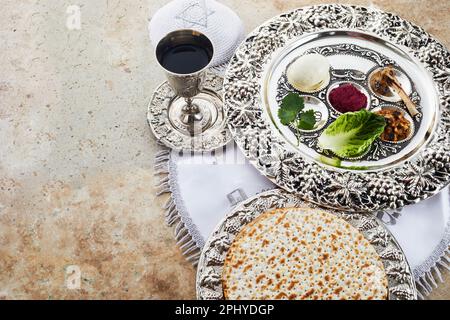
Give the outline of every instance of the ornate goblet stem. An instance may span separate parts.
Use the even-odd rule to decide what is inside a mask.
[[[174,130],[178,131],[190,136],[198,135],[212,127],[218,119],[224,119],[218,115],[222,112],[222,102],[218,96],[213,92],[203,90],[203,86],[205,78],[205,73],[212,59],[214,50],[211,41],[203,34],[194,30],[186,29],[171,32],[161,39],[156,48],[156,56],[160,65],[164,70],[169,83],[178,96],[171,101],[168,112],[168,118]]]

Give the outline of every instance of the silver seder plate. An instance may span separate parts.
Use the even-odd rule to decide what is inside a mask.
[[[450,52],[421,28],[393,14],[371,8],[333,4],[300,8],[271,19],[251,33],[241,45],[232,59],[227,71],[224,84],[225,92],[224,99],[229,128],[238,145],[250,161],[259,171],[281,187],[317,204],[350,211],[374,211],[400,207],[417,202],[435,194],[450,182]],[[390,108],[405,110],[406,117],[412,121],[412,134],[401,143],[392,143],[376,140],[367,153],[356,159],[343,159],[339,168],[328,165],[319,160],[328,155],[316,145],[321,132],[340,114],[329,105],[327,92],[342,82],[351,82],[367,95],[369,111]],[[304,93],[307,108],[313,108],[316,112],[317,128],[309,132],[301,132],[298,139],[294,129],[280,124],[277,114],[281,99],[289,92],[297,92],[286,82],[285,69],[298,56],[311,52],[319,53],[327,57],[331,65],[329,84],[317,93]],[[383,98],[371,91],[368,80],[375,69],[393,64],[398,79],[418,108],[419,114],[413,118],[408,116],[406,107],[395,94]]]
[[[196,289],[198,299],[210,300],[223,299],[222,276],[223,265],[227,252],[235,237],[240,231],[242,227],[270,209],[292,207],[315,207],[315,205],[304,202],[298,197],[281,189],[267,191],[245,201],[233,209],[217,226],[207,241],[201,254],[197,270]],[[372,215],[368,213],[361,214],[342,211],[326,211],[345,220],[360,231],[373,246],[382,259],[388,281],[388,300],[410,300],[417,299],[415,285],[411,271],[404,254],[396,240],[384,226],[382,222]]]

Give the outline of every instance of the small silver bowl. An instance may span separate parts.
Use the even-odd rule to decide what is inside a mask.
[[[335,110],[335,111],[340,114],[344,114],[343,113],[335,108],[331,103],[329,99],[329,96],[332,90],[342,85],[346,84],[350,84],[357,88],[359,91],[365,95],[367,99],[367,103],[365,109],[369,109],[371,104],[371,98],[369,94],[365,88],[361,85],[355,82],[351,81],[338,81],[340,82],[335,82],[331,85],[329,87],[327,91],[326,98],[328,105]]]
[[[288,70],[293,63],[302,56],[298,56],[290,62],[289,63],[286,67],[284,71],[284,74],[286,78],[286,82],[296,90],[300,92],[309,93],[313,93],[318,92],[326,88],[330,82],[331,78],[331,73],[332,69],[330,64],[330,66],[327,76],[323,80],[323,81],[320,85],[320,86],[314,89],[310,90],[304,88],[300,89],[301,88],[296,88],[294,85],[289,82],[287,75]]]
[[[391,110],[395,110],[401,112],[405,119],[410,122],[410,132],[407,138],[404,139],[399,141],[392,141],[384,140],[380,138],[380,140],[387,143],[396,144],[403,143],[408,141],[414,136],[415,130],[415,125],[413,120],[409,113],[403,109],[397,106],[389,104],[383,104],[371,110],[372,112],[376,112],[382,110],[390,109]]]
[[[304,100],[304,111],[313,110],[315,115],[316,122],[314,128],[310,130],[306,130],[298,129],[302,132],[308,133],[309,132],[313,132],[317,131],[321,129],[327,124],[329,117],[329,110],[325,104],[325,103],[316,97],[309,95],[300,95]],[[293,124],[290,124],[289,127],[295,130],[297,130]]]
[[[372,94],[378,98],[390,102],[398,102],[402,101],[401,97],[393,90],[391,88],[386,95],[382,95],[378,93],[372,88],[371,81],[374,73],[385,67],[380,67],[375,69],[369,74],[368,79],[368,86]],[[397,78],[406,94],[410,95],[412,91],[412,87],[411,83],[409,79],[404,72],[394,68],[395,77]]]

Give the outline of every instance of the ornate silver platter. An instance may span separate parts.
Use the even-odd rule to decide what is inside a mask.
[[[148,122],[154,136],[162,143],[171,149],[178,150],[200,152],[206,152],[214,150],[225,145],[231,141],[232,137],[225,124],[223,111],[215,115],[213,121],[213,125],[202,133],[194,136],[190,136],[179,130],[173,130],[174,126],[170,124],[168,114],[172,110],[168,107],[175,102],[175,99],[182,101],[182,99],[177,98],[176,94],[167,81],[165,81],[156,89],[149,103],[147,117]],[[211,97],[215,97],[217,101],[221,103],[223,92],[223,78],[211,72],[207,72],[203,91],[195,98],[197,103],[202,103],[203,100],[208,101]]]
[[[243,226],[247,224],[263,213],[274,208],[316,206],[302,201],[299,197],[280,189],[276,189],[262,193],[245,201],[233,209],[217,226],[207,241],[200,256],[197,272],[196,288],[198,299],[223,299],[223,294],[221,278],[224,261],[228,249]],[[368,239],[382,259],[388,281],[389,300],[417,299],[414,280],[409,266],[402,250],[396,240],[384,226],[382,222],[369,213],[361,214],[354,214],[343,211],[327,211],[345,220],[355,227]]]
[[[437,100],[430,105],[437,107],[431,112],[421,112],[413,118],[408,113],[404,104],[395,92],[391,96],[383,97],[374,92],[369,84],[371,76],[378,70],[386,65],[394,66],[401,83],[414,102],[421,107],[421,98],[414,84],[408,76],[406,71],[393,60],[376,51],[364,48],[354,44],[346,43],[316,47],[305,51],[305,54],[318,53],[327,57],[340,67],[331,69],[331,79],[328,85],[314,93],[305,93],[297,90],[288,83],[285,72],[281,74],[273,88],[269,87],[265,90],[266,98],[270,100],[271,91],[276,91],[273,101],[268,103],[269,108],[267,110],[274,124],[286,140],[292,143],[297,148],[300,140],[300,151],[313,159],[322,156],[333,157],[332,153],[325,150],[321,150],[317,143],[321,133],[342,113],[334,109],[329,100],[329,95],[332,90],[340,85],[349,83],[356,87],[367,97],[368,103],[366,109],[373,111],[396,108],[407,117],[411,125],[411,132],[409,138],[399,142],[387,142],[377,139],[368,152],[355,159],[348,159],[342,163],[342,167],[353,168],[382,168],[406,158],[413,153],[426,141],[420,133],[431,133],[436,117],[431,116],[437,114],[438,108]],[[303,131],[298,136],[295,128],[287,128],[282,125],[277,118],[276,113],[281,101],[290,92],[295,92],[307,99],[315,98],[326,106],[323,110],[313,105],[306,100],[306,109],[314,109],[318,122],[318,127],[310,131]],[[347,32],[333,32],[333,38],[340,34],[347,36]],[[416,128],[422,128],[422,132],[417,133]],[[412,150],[404,152],[408,147]],[[415,140],[409,141],[416,136]]]
[[[301,8],[273,18],[252,32],[242,44],[231,61],[225,77],[225,106],[230,130],[238,145],[253,165],[279,186],[317,204],[352,211],[376,211],[388,208],[397,208],[420,201],[438,192],[450,182],[450,54],[445,47],[420,28],[393,14],[370,8],[342,5],[320,5]],[[341,168],[333,167],[320,160],[324,153],[317,145],[317,136],[340,114],[328,104],[327,93],[331,86],[343,81],[353,82],[367,93],[370,111],[382,108],[395,108],[406,109],[396,96],[380,97],[369,89],[368,80],[375,69],[393,64],[405,90],[418,107],[419,115],[413,118],[413,134],[401,143],[389,143],[376,140],[367,154],[357,159],[342,159]],[[291,128],[281,125],[276,115],[280,100],[286,93],[294,91],[285,80],[286,66],[297,57],[308,52],[318,52],[327,57],[331,65],[331,79],[327,87],[311,96],[312,106],[326,112],[321,122],[322,127],[300,135],[300,142]]]

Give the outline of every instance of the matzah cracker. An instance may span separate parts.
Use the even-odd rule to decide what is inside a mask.
[[[256,219],[244,227],[236,237],[227,254],[224,265],[222,281],[225,299],[387,299],[387,281],[383,264],[374,248],[357,229],[344,220],[320,209],[300,208],[290,208],[270,211],[262,214]]]

